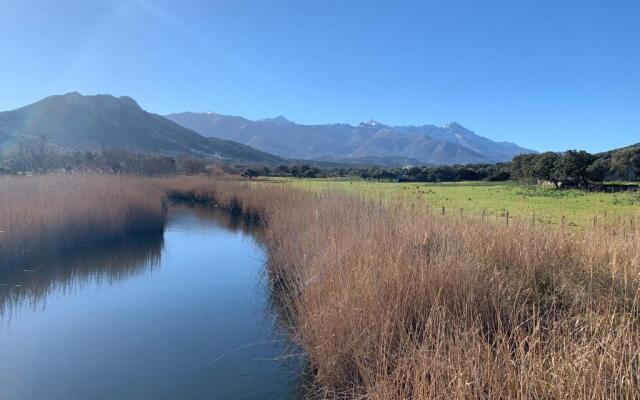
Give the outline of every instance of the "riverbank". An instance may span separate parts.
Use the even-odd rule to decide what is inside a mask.
[[[264,228],[257,234],[267,250],[269,278],[278,303],[290,321],[293,338],[304,351],[322,395],[330,398],[419,399],[460,398],[634,398],[640,390],[640,245],[640,231],[634,225],[600,225],[579,231],[536,226],[516,220],[507,226],[468,218],[438,215],[418,205],[385,205],[338,193],[315,194],[276,183],[258,183],[178,177],[163,179],[131,178],[132,187],[118,193],[132,205],[144,204],[140,198],[150,201],[148,210],[162,210],[162,200],[171,194],[188,200],[212,203],[261,221]],[[73,186],[82,196],[62,190],[58,210],[74,210],[73,203],[91,196],[77,186]],[[63,215],[91,216],[90,208],[77,208],[86,214],[61,213],[54,221],[64,222]],[[82,181],[99,192],[98,178]],[[57,231],[49,225],[49,230],[23,229],[24,233]],[[29,200],[32,212],[45,203]],[[123,206],[114,215],[128,215]],[[59,180],[53,187],[67,187]],[[109,208],[110,201],[97,202]],[[27,220],[45,223],[45,218]],[[103,218],[95,221],[124,220]],[[105,199],[112,195],[102,190]]]
[[[598,226],[578,231],[545,227],[517,221],[508,226],[459,217],[435,215],[426,208],[400,205],[386,206],[333,192],[320,196],[274,184],[251,185],[226,182],[209,189],[212,196],[223,203],[232,201],[264,216],[266,227],[260,235],[267,248],[271,281],[290,317],[296,339],[305,351],[324,396],[331,398],[403,399],[408,398],[633,398],[640,390],[639,374],[640,328],[640,232],[633,226]]]

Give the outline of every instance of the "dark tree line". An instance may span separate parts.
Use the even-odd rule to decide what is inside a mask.
[[[94,152],[90,151],[78,152],[60,152],[43,138],[35,138],[31,139],[21,139],[13,149],[0,158],[0,173],[43,173],[56,171],[79,172],[96,172],[135,175],[158,176],[180,173],[185,174],[195,174],[207,172],[208,162],[186,156],[180,156],[175,158],[159,155],[134,153],[126,149],[113,148]]]
[[[187,156],[168,157],[163,155],[139,154],[123,149],[107,149],[96,152],[61,153],[43,137],[33,138],[21,138],[10,151],[0,156],[0,173],[24,172],[39,173],[54,171],[89,171],[124,174],[155,176],[177,174],[195,174],[217,172],[239,175],[252,179],[262,176],[268,177],[321,178],[357,178],[381,181],[414,182],[504,181],[513,180],[524,183],[535,183],[544,182],[557,187],[576,187],[591,188],[607,180],[633,181],[640,177],[640,145],[596,155],[583,151],[571,150],[564,153],[547,152],[539,154],[525,154],[517,156],[509,163],[442,166],[370,167],[348,167],[321,168],[305,163],[273,166],[254,164],[231,164],[197,159]]]
[[[504,181],[510,179],[510,168],[509,163],[503,164],[483,164],[429,167],[416,167],[412,166],[387,168],[379,167],[351,167],[321,168],[310,166],[305,164],[288,166],[282,165],[272,168],[266,166],[256,167],[243,167],[238,165],[234,166],[241,175],[250,179],[261,176],[268,177],[320,178],[342,178],[349,177],[382,181],[417,182],[446,182],[483,180],[492,181]]]
[[[517,156],[512,160],[511,173],[513,179],[525,183],[533,183],[541,181],[549,182],[557,187],[566,186],[588,187],[596,183],[601,183],[607,180],[620,180],[631,181],[640,176],[640,147],[633,147],[619,151],[598,155],[594,155],[584,151],[571,150],[564,153],[547,152],[540,154],[530,154]]]
[[[441,166],[427,166],[423,167],[413,166],[409,166],[401,168],[363,168],[356,170],[354,174],[364,179],[372,179],[382,181],[417,182],[447,182],[470,181],[479,181],[483,180],[492,181],[501,181],[508,180],[510,176],[509,168],[508,164],[471,164],[467,165]]]
[[[640,177],[640,145],[629,148],[595,155],[584,151],[570,150],[564,153],[547,152],[539,154],[528,154],[516,156],[510,163],[457,165],[451,166],[363,167],[349,167],[321,169],[305,165],[286,166],[282,165],[271,169],[267,167],[251,169],[252,176],[284,176],[301,178],[352,177],[382,181],[415,182],[501,181],[513,180],[523,183],[532,183],[545,182],[558,187],[592,187],[610,180],[633,181]]]
[[[245,168],[241,165],[233,165],[229,168],[235,168],[241,175],[250,179],[261,176],[268,177],[284,177],[307,178],[316,178],[321,177],[325,178],[338,176],[336,169],[321,169],[317,167],[313,167],[306,164],[294,165],[283,165],[285,164],[274,167],[264,166],[250,166]]]

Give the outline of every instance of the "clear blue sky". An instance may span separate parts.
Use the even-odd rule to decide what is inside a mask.
[[[17,108],[48,95],[76,91],[86,94],[104,93],[133,96],[147,110],[163,114],[184,111],[212,111],[260,119],[281,114],[300,123],[359,122],[372,118],[388,124],[442,124],[454,120],[482,135],[498,140],[509,140],[537,150],[579,148],[595,151],[640,142],[640,1],[538,0],[480,1],[426,0],[413,2],[379,1],[163,1],[157,0],[57,1],[1,0],[0,5],[0,110]]]

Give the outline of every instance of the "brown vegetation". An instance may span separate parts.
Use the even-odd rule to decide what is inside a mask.
[[[16,176],[0,177],[0,268],[23,263],[38,253],[78,246],[87,242],[119,238],[132,233],[157,232],[163,229],[165,221],[165,211],[162,203],[164,193],[149,180],[131,177],[100,175],[68,175],[59,174],[42,176]]]
[[[123,211],[89,224],[91,213],[76,204],[90,198],[107,205],[103,196],[136,205],[134,193],[159,191],[192,200],[214,202],[265,223],[259,237],[268,251],[268,275],[292,325],[295,339],[305,351],[322,395],[330,398],[413,399],[488,398],[638,398],[640,386],[640,231],[633,227],[597,226],[588,231],[538,227],[516,222],[508,226],[449,216],[432,215],[425,209],[400,205],[386,206],[338,194],[317,196],[276,183],[254,183],[188,178],[138,181],[139,188],[89,195],[99,189],[90,177],[75,184],[89,185],[93,190],[74,188],[84,196],[72,196],[48,217],[32,217],[33,210],[45,209],[46,201],[26,200],[21,218],[0,207],[0,222],[10,215],[14,226],[25,226],[21,239],[52,238],[46,227],[75,225],[62,219],[70,215],[89,226],[118,219]],[[63,186],[64,177],[43,177],[40,186],[59,181],[48,188]],[[158,197],[144,196],[147,201],[153,200],[148,209],[159,211]],[[124,184],[127,178],[108,178]],[[54,231],[70,232],[69,228]]]
[[[252,185],[227,182],[209,187],[208,195],[220,202],[263,215],[266,225],[261,235],[269,253],[269,276],[290,314],[297,340],[306,353],[325,396],[339,398],[406,399],[447,398],[636,398],[640,392],[640,245],[640,232],[632,227],[602,227],[586,232],[531,227],[527,224],[497,225],[461,218],[429,215],[428,210],[401,206],[386,207],[340,195],[317,197],[273,184]]]

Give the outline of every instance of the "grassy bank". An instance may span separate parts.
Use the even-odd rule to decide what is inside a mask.
[[[354,180],[291,179],[286,181],[288,184],[318,193],[337,191],[353,194],[377,201],[400,201],[407,204],[426,204],[432,207],[435,212],[441,212],[442,207],[446,208],[446,213],[459,215],[461,208],[466,216],[480,217],[485,213],[486,218],[503,219],[508,211],[511,218],[533,220],[539,223],[557,225],[561,224],[564,218],[566,224],[585,226],[593,223],[594,218],[614,224],[618,219],[627,220],[631,217],[640,215],[640,193],[589,193],[578,190],[566,190],[560,191],[549,188],[518,185],[511,183],[473,182],[449,183],[401,183]]]
[[[286,185],[186,178],[116,181],[123,185],[114,205],[89,192],[110,196],[95,179],[70,183],[59,177],[42,177],[40,185],[62,196],[50,218],[15,219],[14,226],[22,226],[22,240],[57,241],[49,232],[65,232],[72,242],[99,230],[84,229],[84,235],[72,234],[75,220],[62,217],[89,218],[100,208],[73,206],[81,200],[95,197],[98,204],[115,209],[89,226],[98,227],[98,222],[124,221],[115,217],[130,214],[122,204],[136,204],[134,193],[144,193],[155,221],[162,221],[160,199],[168,194],[185,199],[214,203],[264,223],[259,237],[268,252],[268,275],[279,304],[288,318],[294,338],[306,354],[321,396],[352,399],[551,398],[636,398],[640,390],[640,231],[634,224],[588,226],[582,230],[557,229],[516,219],[509,226],[431,212],[425,205],[399,202],[387,205],[331,190],[321,196]],[[46,204],[24,196],[23,218]],[[106,230],[115,234],[131,224],[119,223]],[[37,199],[52,198],[43,191],[37,191]],[[74,196],[60,186],[83,194]],[[0,221],[12,214],[4,210]],[[81,182],[91,189],[79,188]]]

